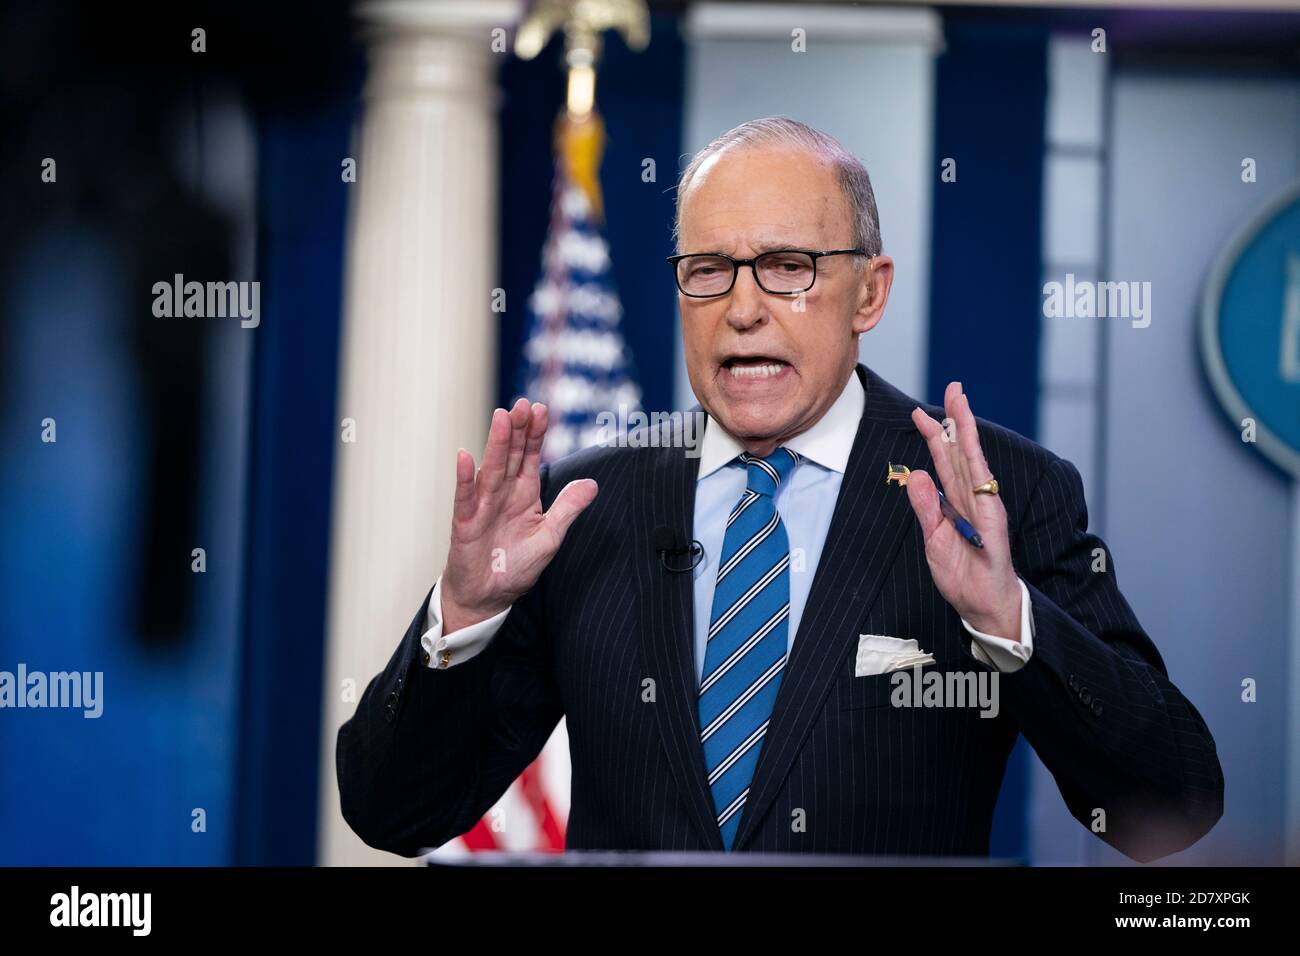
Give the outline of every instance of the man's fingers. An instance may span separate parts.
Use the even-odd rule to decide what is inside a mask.
[[[924,470],[913,470],[908,477],[906,488],[909,501],[921,525],[924,537],[928,539],[943,522],[943,518],[936,489],[932,479]]]
[[[453,521],[464,521],[472,518],[476,511],[476,499],[474,483],[475,473],[474,459],[465,449],[458,449],[456,459],[456,482],[453,512]]]
[[[938,479],[951,497],[952,490],[959,482],[959,477],[956,473],[952,463],[954,445],[946,440],[944,427],[919,408],[913,409],[912,418],[925,440],[930,451]]]
[[[514,478],[519,472],[525,450],[531,417],[530,404],[526,399],[520,398],[509,412],[511,427],[510,445],[505,474],[506,479]]]
[[[520,469],[521,478],[531,479],[538,477],[540,466],[540,457],[548,422],[546,405],[536,402],[531,409],[523,459]]]
[[[545,515],[545,523],[553,529],[557,545],[562,542],[569,527],[576,518],[596,497],[598,490],[597,483],[592,479],[578,479],[567,484],[558,495]]]
[[[966,467],[967,475],[971,480],[971,488],[992,478],[979,441],[977,426],[966,395],[962,394],[957,404],[958,422],[958,442]]]
[[[957,485],[950,486],[945,480],[946,494],[961,506],[968,504],[965,494],[974,485],[970,480],[969,469],[962,450],[966,424],[961,413],[964,393],[961,382],[950,382],[945,390],[944,405],[946,418],[951,421],[954,433],[948,443],[951,453],[950,460]]]
[[[957,459],[963,463],[962,486],[959,495],[953,494],[954,503],[986,534],[993,533],[1000,535],[1005,527],[1005,509],[999,495],[978,495],[974,493],[974,487],[993,478],[980,443],[977,424],[967,397],[963,391],[954,401],[954,411],[957,424],[958,446]]]
[[[477,481],[480,492],[492,493],[500,488],[504,480],[510,445],[511,425],[509,415],[504,409],[498,408],[493,413],[486,445]]]

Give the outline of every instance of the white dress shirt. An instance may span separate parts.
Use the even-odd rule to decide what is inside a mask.
[[[814,426],[784,444],[804,458],[778,490],[775,503],[787,532],[791,555],[788,647],[793,644],[825,541],[866,398],[858,375],[852,374],[837,400]],[[747,486],[747,470],[736,458],[745,448],[710,417],[701,442],[693,523],[694,535],[703,547],[705,557],[694,570],[694,645],[697,679],[702,671],[716,576],[716,556],[721,553],[727,517]],[[430,667],[446,668],[471,659],[487,647],[509,611],[443,636],[438,579],[429,602],[426,631],[420,639]],[[1032,653],[1033,623],[1027,587],[1021,579],[1020,642],[983,633],[961,621],[973,638],[970,653],[982,662],[1003,672],[1012,672],[1025,665]]]

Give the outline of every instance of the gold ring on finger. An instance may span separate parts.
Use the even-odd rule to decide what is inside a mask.
[[[980,494],[997,495],[999,492],[999,485],[996,479],[991,479],[973,488],[973,493],[978,495]]]

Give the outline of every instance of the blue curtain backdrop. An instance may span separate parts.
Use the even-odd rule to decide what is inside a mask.
[[[944,12],[945,51],[937,61],[928,384],[927,399],[940,403],[948,381],[961,380],[978,414],[1032,438],[1037,428],[1041,250],[1042,173],[1046,106],[1047,26],[1018,19],[951,9]],[[993,856],[1023,858],[1027,855],[1028,774],[1032,752],[1020,737],[1010,758],[995,815],[991,847]],[[956,159],[958,176],[953,184],[939,181],[940,164],[946,157]]]

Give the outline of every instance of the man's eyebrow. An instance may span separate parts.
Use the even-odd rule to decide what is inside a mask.
[[[778,242],[763,242],[753,245],[756,254],[761,254],[766,252],[799,249],[815,248],[815,246],[789,241],[782,241]]]
[[[814,244],[804,244],[787,240],[780,241],[767,241],[754,243],[750,245],[756,256],[768,252],[804,249],[814,249],[818,247]],[[729,252],[717,247],[701,250],[698,254],[715,254],[719,253],[729,255],[733,257],[739,257],[733,252]]]

